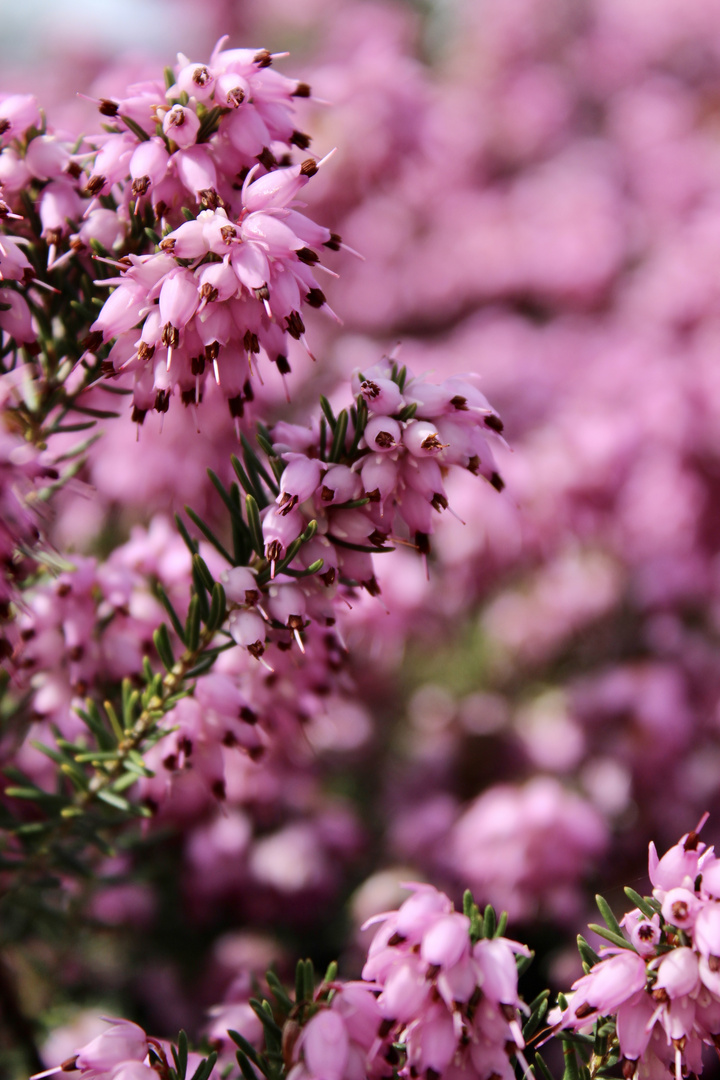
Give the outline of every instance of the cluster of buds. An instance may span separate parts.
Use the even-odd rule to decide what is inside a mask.
[[[434,514],[448,507],[443,478],[448,466],[459,466],[486,477],[497,489],[503,488],[486,435],[499,437],[503,423],[469,376],[432,384],[421,378],[408,378],[406,369],[389,362],[353,378],[356,404],[335,418],[328,405],[325,417],[311,426],[277,423],[271,435],[271,459],[278,477],[275,500],[261,511],[260,520],[265,557],[271,568],[271,578],[261,592],[254,567],[233,567],[223,578],[226,596],[232,607],[229,628],[235,640],[259,658],[279,625],[303,647],[299,634],[311,622],[333,623],[338,614],[336,598],[339,586],[361,586],[375,596],[379,591],[373,563],[374,554],[391,550],[387,542],[409,543],[424,555],[428,553]]]
[[[378,992],[377,1005],[384,1022],[380,1030],[388,1039],[391,1050],[400,1043],[405,1055],[398,1072],[402,1077],[451,1078],[457,1080],[464,1076],[487,1080],[493,1077],[513,1080],[513,1057],[523,1063],[524,1042],[519,1021],[522,1005],[519,998],[516,956],[530,956],[525,946],[501,936],[477,939],[470,917],[455,911],[448,897],[429,885],[412,885],[413,895],[396,911],[372,918],[366,925],[382,922],[371,944],[362,977]]]
[[[329,1004],[319,1009],[301,1029],[292,1045],[291,1062],[288,1080],[353,1080],[360,1077],[378,1078],[392,1075],[392,1067],[387,1061],[385,1055],[394,1053],[383,1026],[383,1018],[375,994],[360,982],[331,984],[333,993]]]
[[[33,715],[39,720],[48,720],[58,725],[64,736],[71,739],[80,726],[73,708],[106,680],[135,675],[142,669],[143,656],[152,650],[152,633],[162,619],[163,609],[151,590],[150,579],[155,576],[180,603],[189,569],[186,548],[164,518],[156,518],[149,530],[136,528],[128,542],[116,550],[106,563],[98,564],[94,558],[75,556],[73,568],[62,571],[53,581],[39,583],[25,594],[23,608],[17,619],[19,638],[13,660],[17,684],[31,689]]]
[[[406,369],[389,362],[353,376],[352,385],[358,399],[344,436],[335,425],[333,447],[327,448],[324,426],[312,429],[284,424],[275,426],[275,450],[288,464],[282,474],[275,508],[266,513],[263,526],[269,557],[278,557],[305,527],[299,508],[310,499],[314,519],[327,522],[317,530],[338,544],[337,565],[342,574],[368,584],[372,576],[352,553],[380,546],[397,532],[427,554],[435,514],[449,507],[442,476],[453,464],[484,477],[500,491],[503,486],[487,436],[501,437],[502,422],[471,376],[449,378],[436,385],[421,377],[408,379]]]
[[[637,1075],[653,1078],[666,1077],[669,1069],[680,1080],[685,1074],[702,1072],[702,1045],[718,1046],[720,1035],[720,859],[697,838],[702,823],[659,858],[652,842],[650,846],[649,873],[654,893],[620,921],[628,943],[604,948],[602,958],[574,985],[568,1006],[559,1018],[558,1028],[581,1030],[601,1017],[614,1017],[625,1080]]]
[[[155,254],[125,257],[119,265],[121,275],[98,283],[115,287],[91,328],[106,342],[115,339],[109,358],[114,371],[134,373],[134,418],[141,422],[147,409],[167,410],[171,394],[177,390],[186,404],[200,404],[204,382],[210,369],[229,402],[231,416],[239,419],[253,394],[249,379],[260,348],[284,375],[289,372],[287,336],[305,341],[305,329],[300,310],[304,305],[330,310],[312,270],[319,260],[316,247],[338,247],[334,235],[291,207],[296,195],[319,168],[312,158],[302,163],[255,178],[256,166],[248,173],[242,188],[240,214],[231,218],[224,207],[206,209],[165,236]]]
[[[193,62],[180,53],[175,69],[166,73],[166,81],[149,81],[130,86],[126,98],[102,99],[98,108],[108,122],[108,134],[95,140],[100,148],[92,163],[86,190],[95,197],[112,194],[126,206],[133,204],[135,212],[149,205],[157,219],[173,224],[182,220],[182,208],[190,204],[208,208],[225,207],[230,215],[241,213],[238,194],[247,171],[259,162],[267,171],[290,163],[291,148],[308,149],[309,137],[295,128],[294,99],[310,97],[310,86],[272,70],[274,55],[263,49],[223,49],[225,37],[218,42],[208,62]]]

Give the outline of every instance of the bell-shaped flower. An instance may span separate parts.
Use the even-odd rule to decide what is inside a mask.
[[[607,1015],[616,1011],[620,1005],[644,987],[647,979],[645,961],[635,953],[626,949],[594,965],[591,971],[573,984],[574,991],[566,1017],[573,1023],[584,1023],[586,1017],[595,1014]]]
[[[390,379],[378,377],[361,379],[357,373],[352,380],[353,389],[355,393],[360,393],[365,400],[370,414],[385,415],[391,415],[400,411],[405,403],[403,396],[397,383]]]
[[[310,177],[317,172],[317,166],[311,158],[299,165],[291,166],[287,168],[274,170],[255,180],[249,174],[243,187],[242,198],[244,207],[250,212],[264,210],[271,207],[285,207],[307,183]]]
[[[720,958],[720,905],[713,903],[704,906],[696,918],[693,935],[694,944],[695,948],[703,958]]]
[[[203,145],[194,144],[173,154],[171,159],[175,164],[178,176],[186,190],[194,194],[198,194],[204,191],[217,189],[217,174],[216,167],[208,149]]]
[[[148,1053],[147,1037],[142,1028],[126,1019],[108,1020],[110,1026],[93,1040],[77,1051],[76,1068],[82,1070],[109,1071],[115,1066],[131,1060],[142,1062]]]
[[[337,504],[352,500],[359,496],[361,489],[360,477],[346,465],[334,465],[329,468],[322,478],[322,485],[320,497],[323,504]]]
[[[260,655],[264,649],[266,637],[266,625],[260,615],[253,611],[243,610],[235,610],[230,613],[228,624],[228,629],[234,641],[239,645],[249,650],[255,655]]]
[[[34,177],[41,180],[47,180],[57,178],[64,172],[71,160],[71,156],[66,146],[53,135],[42,135],[30,141],[25,156],[25,161],[28,168]]]
[[[469,955],[470,949],[469,929],[471,924],[466,916],[457,911],[437,919],[422,937],[420,955],[429,965],[448,968],[456,964]]]
[[[652,1025],[650,1021],[655,1010],[652,999],[641,990],[617,1009],[617,1035],[621,1051],[624,1057],[631,1061],[637,1061],[647,1048],[652,1032]]]
[[[662,858],[658,859],[654,843],[650,843],[649,864],[649,876],[654,887],[664,892],[673,888],[680,887],[692,889],[698,872],[698,862],[705,845],[700,845],[685,847],[688,837],[684,837],[680,842],[669,849]]]
[[[654,990],[665,990],[668,996],[673,999],[689,994],[697,988],[699,980],[698,958],[695,952],[689,947],[678,947],[663,956],[657,970],[657,977]]]
[[[195,110],[176,104],[165,113],[162,120],[163,133],[182,150],[194,145],[200,126],[200,121]]]
[[[18,138],[31,127],[40,129],[42,125],[42,120],[35,95],[26,94],[9,94],[2,97],[0,101],[0,120],[5,121],[7,125],[3,130],[2,139],[7,141]]]
[[[166,176],[170,156],[164,142],[156,136],[148,140],[140,142],[134,151],[129,162],[129,173],[133,183],[132,191],[136,194],[144,194],[149,187],[158,183]]]
[[[426,1074],[429,1070],[441,1077],[450,1064],[457,1050],[458,1040],[452,1015],[442,1003],[435,1003],[409,1026],[406,1038],[408,1064],[412,1076],[416,1073],[420,1075]]]
[[[408,1023],[417,1017],[426,1005],[431,991],[431,984],[425,977],[425,971],[415,956],[407,955],[397,964],[391,968],[384,982],[384,987],[378,999],[378,1004],[383,1016],[403,1024]]]
[[[514,951],[502,937],[492,939],[482,939],[474,945],[473,954],[481,974],[480,984],[485,996],[496,1003],[515,1006],[518,1002],[517,969]]]
[[[388,453],[396,449],[402,438],[402,431],[399,423],[391,417],[383,415],[370,417],[367,423],[363,435],[363,442],[370,450],[376,453]]]
[[[35,341],[37,336],[31,312],[24,297],[10,288],[0,288],[0,329],[20,343],[30,343]]]
[[[259,598],[259,593],[255,573],[250,567],[234,567],[222,572],[220,579],[225,591],[226,597],[230,602],[241,604],[254,604]]]
[[[702,903],[695,893],[683,888],[673,888],[666,893],[662,903],[662,917],[670,924],[684,930],[690,930],[694,925],[696,918],[702,907]]]
[[[205,103],[212,98],[215,88],[215,76],[208,66],[200,62],[196,63],[188,62],[181,69],[177,75],[175,88],[170,88],[177,94],[184,92],[190,97],[194,97],[197,101]]]
[[[349,1038],[346,1026],[340,1014],[332,1009],[323,1009],[313,1016],[303,1030],[300,1044],[307,1069],[310,1075],[318,1080],[343,1080],[347,1062],[349,1046]]]
[[[298,504],[303,502],[314,494],[320,484],[320,480],[325,467],[323,462],[315,458],[309,458],[302,454],[288,453],[283,456],[288,463],[280,478],[280,492],[276,500],[278,507],[278,513],[287,514]]]
[[[430,422],[419,420],[409,420],[402,437],[403,444],[413,455],[421,458],[427,456],[434,456],[444,449],[444,445],[440,439],[435,426]]]
[[[164,281],[161,288],[159,298],[160,320],[163,325],[169,325],[177,329],[181,329],[190,321],[196,310],[200,299],[195,276],[188,269],[178,268],[169,275]]]

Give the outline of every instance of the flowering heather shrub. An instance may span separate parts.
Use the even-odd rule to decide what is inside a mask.
[[[581,942],[582,978],[568,947],[593,889],[636,877],[649,835],[663,847],[705,809],[718,810],[718,540],[716,10],[665,0],[646,18],[638,5],[592,0],[582,19],[562,0],[476,6],[358,0],[198,5],[182,0],[174,24],[203,7],[191,51],[165,72],[152,60],[95,61],[90,48],[61,80],[48,116],[28,88],[53,72],[8,72],[0,96],[0,652],[0,1072],[18,1080],[46,1069],[92,1080],[316,1080],[504,1078],[556,1073],[560,1053],[536,1050],[550,1032],[564,1044],[564,1080],[699,1073],[702,1047],[716,1041],[713,852],[690,833],[650,870],[655,893],[618,922],[603,902],[605,952]],[[505,917],[458,902],[465,887],[509,916],[527,947],[505,938]],[[545,979],[575,988],[550,1015]],[[540,955],[524,984],[531,945]]]

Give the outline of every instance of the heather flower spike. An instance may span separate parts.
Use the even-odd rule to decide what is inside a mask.
[[[604,901],[598,903],[609,927],[590,926],[612,943],[602,948],[585,975],[575,983],[567,1006],[557,1018],[555,1030],[582,1029],[589,1023],[611,1021],[625,1079],[638,1075],[653,1075],[668,1068],[680,1080],[687,1072],[699,1072],[703,1045],[715,1046],[720,1036],[720,981],[717,970],[720,962],[720,926],[715,895],[705,884],[706,872],[712,881],[720,864],[712,848],[700,843],[698,835],[706,820],[705,814],[697,826],[660,858],[651,843],[649,859],[650,878],[655,887],[651,897],[638,898],[639,907],[625,915],[619,924]]]

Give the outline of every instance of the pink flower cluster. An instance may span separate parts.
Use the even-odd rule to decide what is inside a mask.
[[[522,1063],[524,1042],[519,1021],[520,1000],[518,994],[517,955],[530,955],[526,947],[503,937],[471,939],[469,917],[454,910],[449,898],[430,885],[412,885],[413,895],[396,911],[377,916],[364,925],[381,923],[369,949],[362,977],[380,992],[376,1003],[385,1022],[383,1029],[404,1046],[405,1059],[399,1072],[403,1077],[432,1076],[458,1080],[464,1076],[487,1080],[495,1075],[510,1080],[515,1074],[510,1060],[516,1056]]]
[[[207,209],[165,236],[156,254],[127,257],[120,265],[121,275],[101,282],[115,288],[91,328],[107,342],[115,339],[109,358],[116,372],[134,372],[135,419],[141,420],[149,408],[165,411],[176,387],[186,404],[199,404],[205,379],[210,368],[229,402],[232,417],[240,418],[253,393],[249,380],[260,348],[284,375],[290,370],[286,335],[305,342],[305,327],[300,311],[304,304],[317,308],[328,307],[312,269],[320,260],[315,247],[337,245],[330,232],[292,208],[293,199],[319,167],[312,158],[301,164],[253,178],[258,166],[250,170],[242,187],[242,205],[238,216],[229,216],[225,205]]]
[[[191,204],[226,207],[231,215],[242,211],[238,195],[247,171],[260,162],[266,170],[289,164],[287,157],[293,146],[306,150],[311,139],[296,129],[294,100],[311,96],[309,85],[282,75],[271,67],[275,57],[264,49],[222,49],[227,39],[220,38],[208,62],[192,61],[180,53],[174,71],[175,83],[168,87],[158,80],[131,85],[125,97],[100,100],[99,111],[109,121],[110,132],[93,140],[101,148],[93,160],[87,188],[94,197],[113,192],[128,209],[150,205],[156,218],[178,223],[182,218],[181,209]]]
[[[383,1016],[373,990],[359,982],[336,985],[329,1006],[318,1010],[301,1030],[292,1048],[292,1065],[288,1073],[288,1080],[360,1080],[385,1076],[388,1071],[388,1054],[391,1058],[394,1052],[389,1045],[387,1032],[383,1034]]]
[[[280,560],[290,543],[302,533],[310,516],[318,521],[319,545],[311,551],[324,559],[323,577],[329,573],[328,586],[337,573],[377,592],[370,552],[398,532],[426,555],[435,513],[448,508],[443,475],[453,464],[485,478],[500,491],[503,487],[487,437],[499,437],[503,424],[471,376],[451,378],[437,384],[399,372],[396,364],[385,363],[353,375],[353,387],[368,416],[363,424],[356,409],[339,448],[338,461],[327,460],[327,441],[331,437],[321,423],[310,427],[280,423],[273,429],[274,449],[287,464],[281,476],[276,505],[265,510],[263,529],[267,559]]]
[[[669,1069],[678,1080],[689,1073],[701,1074],[703,1045],[717,1046],[720,1028],[720,861],[713,849],[700,842],[696,830],[687,834],[660,859],[652,842],[650,846],[649,874],[653,887],[653,898],[625,915],[621,922],[628,939],[627,947],[604,947],[602,959],[574,984],[568,1007],[559,1018],[558,1027],[581,1029],[603,1015],[615,1018],[625,1080],[637,1074],[655,1080],[666,1077]]]
[[[157,518],[148,530],[137,527],[126,544],[116,549],[107,563],[86,557],[75,557],[73,569],[64,569],[54,580],[37,584],[24,595],[24,610],[17,616],[18,641],[12,663],[17,685],[30,690],[34,720],[40,727],[34,732],[44,738],[47,721],[57,724],[65,737],[71,739],[83,728],[73,709],[87,694],[99,689],[109,678],[117,680],[139,673],[144,655],[152,649],[152,635],[165,613],[149,586],[151,577],[160,580],[179,606],[186,598],[186,584],[190,561],[186,548],[165,519]],[[47,772],[42,758],[25,743],[19,755],[34,771]]]
[[[109,358],[116,372],[134,372],[135,419],[140,420],[150,408],[164,412],[176,387],[186,404],[198,404],[209,367],[229,400],[232,417],[239,418],[253,394],[248,379],[260,348],[284,375],[289,371],[287,335],[306,344],[301,307],[328,308],[313,270],[320,258],[317,247],[339,248],[340,238],[295,210],[296,197],[319,168],[314,158],[293,166],[290,154],[293,146],[306,150],[310,140],[294,127],[294,98],[310,96],[310,88],[271,69],[272,57],[266,50],[222,49],[220,41],[207,65],[180,57],[174,85],[166,89],[159,81],[130,86],[128,98],[100,101],[100,112],[111,118],[113,130],[100,143],[86,187],[98,206],[101,197],[112,193],[127,218],[148,208],[164,229],[156,254],[128,256],[120,265],[121,276],[102,283],[117,286],[91,328],[106,342],[117,338]]]

